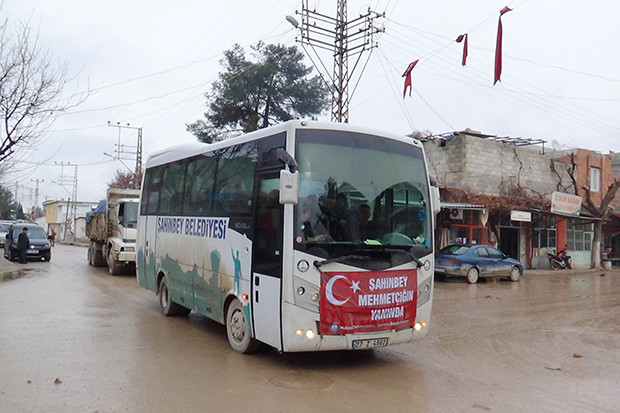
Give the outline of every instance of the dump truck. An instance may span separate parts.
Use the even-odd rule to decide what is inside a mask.
[[[88,251],[88,261],[91,266],[100,267],[107,264],[110,274],[116,275],[128,271],[135,271],[137,222],[138,214],[140,190],[136,189],[130,189],[108,188],[105,200],[100,201],[96,208],[86,214],[86,235],[90,240]]]

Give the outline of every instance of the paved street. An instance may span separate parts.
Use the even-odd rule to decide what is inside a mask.
[[[0,412],[155,412],[176,411],[333,412],[618,412],[620,399],[620,271],[527,273],[519,283],[495,281],[470,285],[459,279],[437,284],[429,336],[422,341],[371,351],[281,355],[268,350],[249,356],[236,353],[229,347],[223,326],[193,314],[185,318],[163,318],[154,294],[138,287],[134,276],[109,276],[106,268],[88,267],[85,247],[56,245],[51,263],[37,262],[18,267],[1,258],[0,272],[16,267],[24,270],[21,277],[0,282]]]

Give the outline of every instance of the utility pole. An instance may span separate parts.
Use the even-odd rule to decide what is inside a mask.
[[[375,33],[384,32],[384,28],[375,27],[375,20],[380,17],[385,17],[385,13],[378,13],[370,10],[351,21],[347,21],[347,0],[337,0],[336,18],[309,9],[307,0],[302,0],[302,11],[295,13],[301,15],[301,25],[293,16],[287,16],[287,20],[296,27],[300,29],[301,38],[297,39],[302,45],[315,67],[328,85],[332,94],[331,111],[331,121],[349,123],[349,107],[350,99],[355,91],[373,48],[377,47],[374,37]],[[333,52],[333,69],[330,76],[326,67],[316,49],[321,49]],[[351,93],[349,89],[354,73],[361,61],[365,50],[369,52],[360,74]],[[321,62],[321,68],[316,64],[306,47],[311,47],[314,55]],[[350,72],[349,68],[349,58],[356,58]],[[325,80],[328,75],[329,81]]]
[[[35,182],[34,202],[35,207],[39,206],[38,205],[39,191],[39,183],[46,181],[43,179],[31,179],[32,182]]]
[[[32,182],[35,182],[34,201],[34,205],[32,209],[32,219],[34,222],[35,216],[35,212],[39,202],[39,184],[40,182],[44,182],[44,179],[31,179]]]
[[[27,213],[23,211],[23,206],[26,199],[27,199],[25,194],[26,194],[25,190],[28,189],[32,189],[27,187],[16,182],[15,185],[14,193],[14,197],[13,202],[17,208],[20,204],[22,207],[22,212]],[[16,220],[17,214],[17,209],[15,209],[14,213],[14,217]]]
[[[78,175],[78,165],[64,162],[54,162],[61,166],[61,174],[59,181],[60,186],[68,192],[65,186],[71,179],[72,187],[71,195],[67,203],[67,213],[64,227],[65,227],[63,238],[66,242],[66,237],[67,229],[70,229],[74,227],[76,221],[77,209],[77,197]],[[73,166],[74,168],[73,179],[64,175],[64,166]],[[71,216],[71,221],[68,217]]]
[[[134,174],[137,185],[141,185],[142,171],[142,135],[143,127],[138,127],[130,126],[130,124],[122,125],[118,121],[115,125],[108,121],[108,126],[115,127],[119,129],[118,138],[118,142],[116,145],[116,155],[115,159],[118,159],[126,167],[131,171],[131,169],[121,161],[126,160],[132,160],[132,158],[128,158],[124,155],[135,155],[135,167]],[[132,129],[137,130],[137,141],[136,146],[126,146],[121,143],[121,129]],[[125,150],[127,147],[129,151]]]

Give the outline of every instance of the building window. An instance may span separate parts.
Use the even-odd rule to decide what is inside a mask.
[[[568,250],[577,251],[590,251],[593,237],[593,223],[583,224],[576,220],[567,219],[566,224]],[[561,245],[557,247],[561,249]]]
[[[482,237],[482,233],[481,229],[477,223],[480,222],[480,211],[476,210],[462,210],[463,216],[462,223],[457,224],[452,223],[449,230],[449,244],[459,244],[472,243],[477,244],[484,243],[484,239]]]
[[[601,188],[601,173],[599,168],[590,167],[590,190],[594,192],[600,192]]]
[[[534,214],[532,222],[532,248],[556,248],[556,220],[555,216],[543,214]]]

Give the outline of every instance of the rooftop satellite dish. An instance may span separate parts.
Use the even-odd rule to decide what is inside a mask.
[[[562,149],[562,145],[555,139],[554,138],[551,142],[551,145],[554,150],[558,151]]]

